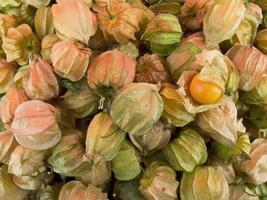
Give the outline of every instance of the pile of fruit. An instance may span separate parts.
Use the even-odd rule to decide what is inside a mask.
[[[0,0],[0,183],[0,200],[186,200],[267,200],[267,0],[102,0]]]

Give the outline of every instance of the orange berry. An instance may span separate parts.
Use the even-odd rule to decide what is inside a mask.
[[[216,102],[221,96],[223,92],[221,88],[216,84],[211,82],[205,81],[200,80],[197,73],[197,75],[195,75],[190,84],[190,86],[189,90],[191,95],[193,99],[200,103],[205,104],[211,104]]]

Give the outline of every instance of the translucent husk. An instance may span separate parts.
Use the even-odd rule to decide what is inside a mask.
[[[98,56],[96,58],[90,65],[87,72],[88,83],[90,87],[98,92],[101,96],[105,97],[105,93],[103,91],[105,87],[109,87],[113,88],[117,90],[129,83],[133,82],[135,74],[136,63],[134,59],[124,52],[123,52],[116,49],[102,53]]]
[[[15,15],[11,15],[3,14],[1,12],[0,17],[0,37],[1,37],[6,35],[9,28],[18,26],[18,22],[16,17]]]
[[[12,132],[15,136],[18,143],[27,148],[31,148],[37,150],[43,150],[48,149],[56,145],[60,141],[61,137],[61,131],[57,122],[60,118],[60,114],[58,110],[54,107],[49,104],[42,102],[38,100],[34,100],[30,101],[26,101],[19,105],[15,112],[15,116],[13,121],[10,127],[8,127]]]
[[[53,173],[49,171],[43,171],[45,172],[38,173],[38,174],[22,176],[13,176],[13,180],[16,185],[21,188],[21,189],[34,191],[39,190],[41,189],[53,179]]]
[[[221,144],[220,143],[215,141],[213,142],[213,146],[217,155],[217,156],[226,161],[230,162],[234,162],[238,160],[238,157],[243,156],[244,156],[248,157],[250,153],[251,149],[251,146],[249,136],[247,133],[239,133],[237,139],[236,143],[235,145],[231,147]]]
[[[99,25],[99,29],[103,32],[105,40],[110,42],[115,41],[121,44],[129,42],[131,40],[136,40],[135,33],[140,30],[139,25],[141,19],[143,15],[141,9],[136,8],[125,2],[121,2],[114,0],[112,0],[105,6],[97,9],[97,17]]]
[[[267,70],[267,56],[266,56],[257,49],[253,47],[252,48],[248,47],[238,44],[236,44],[228,51],[226,55],[230,58],[236,67],[240,75],[239,89],[244,91],[248,91],[252,90],[255,86],[257,86],[264,77]]]
[[[114,159],[111,161],[112,165],[112,170],[117,180],[123,181],[127,181],[131,180],[135,178],[141,173],[140,156],[132,144],[127,141],[124,141],[122,145],[120,150]]]
[[[169,82],[170,80],[169,74],[165,67],[165,63],[163,59],[156,54],[148,54],[148,53],[138,59],[137,64],[135,78],[135,82],[145,82],[149,83],[154,84]]]
[[[184,172],[182,177],[180,189],[180,194],[181,200],[204,200],[202,199],[209,200],[217,199],[220,200],[229,200],[229,188],[228,183],[226,178],[216,167],[210,166],[198,166],[191,172]]]
[[[257,33],[256,40],[256,45],[258,49],[262,51],[266,56],[267,52],[267,29],[264,29]]]
[[[80,174],[90,170],[91,165],[84,156],[85,152],[85,150],[82,144],[82,137],[81,132],[76,130],[67,129],[63,131],[63,136],[59,143],[52,149],[52,153],[51,155],[48,159],[48,163],[52,166],[54,171],[62,175],[69,176],[76,176],[80,175]]]
[[[141,39],[145,41],[148,45],[150,49],[153,53],[157,53],[158,55],[165,56],[170,54],[178,45],[183,34],[178,20],[174,15],[168,14],[158,14],[150,20]]]
[[[20,145],[18,145],[13,151],[10,156],[10,158],[8,162],[8,172],[13,174],[18,177],[23,176],[28,176],[44,172],[46,169],[44,160],[47,154],[47,151],[34,150],[32,149],[26,148]]]
[[[82,79],[85,74],[89,64],[89,60],[92,55],[92,53],[90,49],[82,47],[84,46],[78,43],[75,43],[72,41],[65,40],[57,43],[52,47],[51,58],[55,72],[60,76],[64,78],[66,78],[72,81],[78,81]],[[61,50],[64,49],[64,51]]]
[[[246,8],[242,0],[226,0],[224,1],[211,1],[206,13],[204,17],[203,26],[203,32],[206,38],[206,43],[208,48],[211,49],[218,48],[220,42],[232,38],[239,26],[245,15]]]
[[[38,38],[32,31],[29,25],[25,24],[23,24],[15,28],[12,27],[8,29],[6,36],[2,36],[3,44],[3,48],[6,54],[7,60],[8,62],[15,61],[19,64],[22,65],[27,64],[30,58],[34,55],[39,53],[40,51],[40,42]]]
[[[194,63],[196,59],[195,56],[196,54],[200,53],[201,50],[196,46],[192,43],[190,42],[180,46],[171,53],[167,58],[167,65],[171,75],[172,79],[172,80],[175,84],[179,78],[184,71],[194,68]]]
[[[160,91],[160,94],[163,101],[163,112],[161,116],[161,119],[168,122],[170,124],[177,127],[182,127],[193,121],[195,116],[194,114],[188,112],[185,108],[180,97],[176,92],[176,88],[174,85],[168,84],[163,84]]]
[[[30,5],[36,7],[36,8],[40,8],[42,6],[47,6],[50,2],[52,0],[23,0],[21,1],[27,5]]]
[[[76,199],[83,200],[109,200],[107,199],[107,195],[106,193],[102,193],[101,189],[89,184],[90,185],[86,186],[82,183],[78,181],[71,181],[67,183],[61,188],[58,200],[72,200]]]
[[[197,165],[201,165],[205,163],[208,157],[207,150],[204,140],[200,134],[194,130],[189,128],[188,128],[181,131],[176,139],[173,140],[163,148],[163,152],[164,158],[168,163],[171,167],[177,171],[185,171],[189,172],[193,170]],[[194,148],[191,147],[193,146]]]
[[[196,121],[199,126],[203,131],[205,135],[207,135],[217,141],[227,146],[232,146],[236,143],[237,137],[238,126],[237,115],[237,110],[235,104],[235,103],[231,98],[227,98],[224,103],[216,108],[213,108],[206,111],[198,114]]]
[[[266,168],[267,164],[267,141],[266,139],[258,138],[252,142],[251,151],[249,155],[250,159],[244,161],[238,166],[238,170],[239,170],[244,173],[245,173],[245,178],[246,182],[253,184],[257,184],[255,185],[261,184],[267,181],[267,172]]]
[[[37,34],[40,39],[43,39],[46,35],[51,34],[55,33],[54,32],[53,18],[52,13],[51,7],[47,7],[43,6],[38,9],[34,18],[34,26]],[[47,0],[49,1],[51,0]]]
[[[87,45],[89,43],[90,37],[94,35],[97,29],[97,20],[95,15],[83,1],[71,0],[64,0],[57,3],[58,4],[53,4],[52,8],[52,12],[54,20],[53,22],[58,36],[63,39],[67,38],[73,40],[79,41]]]
[[[176,15],[180,14],[181,10],[181,5],[179,1],[171,0],[164,0],[162,1],[163,0],[159,1],[149,7],[149,9],[150,9],[154,12],[158,14],[161,13],[166,13]]]
[[[52,67],[47,63],[40,57],[39,57],[33,61],[29,65],[29,66],[28,70],[23,77],[23,87],[28,97],[31,99],[46,101],[56,97],[59,95],[59,84],[57,78],[52,70]]]
[[[28,193],[28,191],[20,189],[18,186],[16,186],[12,179],[12,175],[10,175],[7,171],[7,170],[6,166],[1,166],[0,171],[0,198],[4,200],[5,199],[20,200],[24,200]]]
[[[201,28],[202,28],[203,21],[208,5],[209,0],[185,0],[185,2],[181,8],[181,16],[180,20],[181,22],[187,29],[192,30],[197,30]]]
[[[112,103],[111,108],[111,118],[114,124],[115,124],[123,130],[133,135],[143,135],[152,128],[154,124],[158,121],[162,113],[163,109],[163,103],[161,98],[158,92],[158,86],[146,83],[131,83],[122,88],[115,97]]]
[[[96,186],[101,188],[105,188],[107,183],[110,181],[111,177],[111,163],[109,162],[103,162],[101,163],[92,165],[89,171],[84,171],[77,176],[75,177],[79,180],[82,180],[82,182]]]
[[[126,133],[117,126],[116,125],[112,123],[110,116],[108,113],[101,112],[94,116],[93,120],[91,121],[87,131],[86,144],[86,157],[93,163],[97,164],[104,161],[110,161],[117,155],[126,136]]]
[[[235,33],[231,39],[223,42],[221,46],[227,48],[225,49],[229,49],[233,45],[238,43],[249,47],[253,45],[254,40],[257,33],[257,30],[262,21],[263,16],[260,7],[255,4],[249,2],[246,6],[246,10],[244,18],[241,22],[238,28]]]
[[[9,123],[13,120],[14,114],[17,107],[22,103],[28,100],[28,98],[25,93],[24,90],[16,88],[17,87],[13,86],[11,87],[10,87],[5,96],[3,96],[0,102],[0,116],[1,120],[4,124]]]
[[[56,43],[60,41],[59,37],[55,34],[49,34],[45,36],[42,40],[41,45],[42,49],[41,50],[41,54],[44,60],[48,62],[48,63],[52,63],[51,58],[52,48]]]
[[[61,97],[63,101],[63,105],[71,111],[73,115],[77,118],[83,118],[89,115],[93,115],[97,112],[99,105],[100,98],[94,92],[94,91],[88,88],[81,91],[77,92],[68,91]]]
[[[258,196],[251,191],[247,188],[245,188],[239,185],[230,185],[229,190],[230,188],[229,192],[230,198],[229,200],[259,200]]]
[[[266,91],[267,83],[267,76],[264,76],[258,85],[255,86],[255,88],[249,91],[242,93],[241,99],[246,103],[248,104],[252,104],[257,105],[266,104],[267,102],[267,89]]]
[[[140,184],[139,189],[143,195],[144,195],[147,200],[162,200],[160,199],[169,200],[173,200],[177,199],[177,190],[179,183],[176,179],[176,174],[174,170],[168,166],[163,163],[158,162],[154,162],[148,166],[145,171],[141,179],[140,180]]]
[[[16,70],[16,65],[13,64],[15,63],[9,63],[4,59],[0,59],[0,94],[2,94],[8,91],[8,90],[11,86],[13,84],[13,80]]]
[[[171,131],[162,121],[158,121],[145,135],[138,136],[130,135],[130,138],[131,140],[134,144],[141,152],[141,154],[145,156],[163,148],[163,147],[169,143],[171,135]]]
[[[14,150],[18,144],[17,143],[13,135],[10,131],[6,130],[0,132],[0,162],[5,164],[9,164],[8,163],[10,159],[11,154]]]

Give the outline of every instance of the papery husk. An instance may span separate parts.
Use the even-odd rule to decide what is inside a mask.
[[[53,72],[51,66],[47,63],[40,57],[39,57],[31,63],[30,64],[27,72],[23,77],[23,87],[27,95],[30,99],[46,101],[56,97],[59,95],[59,86],[57,78]]]
[[[11,86],[13,83],[13,79],[16,71],[16,67],[13,63],[9,63],[4,59],[0,59],[0,94],[2,94],[8,91],[8,90]]]
[[[206,161],[208,156],[207,152],[207,148],[205,144],[205,142],[201,135],[196,131],[190,128],[188,128],[181,131],[176,139],[173,140],[163,148],[163,152],[164,158],[168,163],[171,167],[177,171],[185,171],[189,172],[193,170],[195,166],[204,164]]]
[[[35,150],[23,147],[24,146],[18,145],[17,145],[11,154],[8,163],[8,172],[13,174],[16,176],[26,176],[33,175],[36,173],[42,172],[46,169],[44,160],[46,156],[47,152],[45,151]]]
[[[171,136],[171,131],[162,121],[158,121],[145,135],[138,136],[130,135],[130,138],[133,144],[141,151],[141,155],[143,155],[145,156],[163,148],[163,147],[169,143]]]
[[[37,9],[34,7],[30,5],[22,4],[17,15],[17,17],[20,23],[27,24],[32,28],[34,27],[34,19]]]
[[[77,40],[87,45],[89,42],[90,37],[94,35],[97,29],[97,20],[95,14],[91,12],[87,5],[83,1],[71,0],[63,0],[52,6],[52,12],[54,20],[54,25],[56,30],[59,37],[63,38],[67,38],[73,40]]]
[[[3,46],[2,46],[6,54],[7,60],[8,62],[15,61],[19,64],[22,65],[27,64],[29,59],[32,55],[38,54],[40,51],[40,42],[38,38],[32,31],[29,25],[25,24],[23,24],[15,28],[12,27],[8,29],[6,36],[2,36],[3,42]]]
[[[199,0],[201,1],[193,0],[185,0],[185,2],[181,8],[181,13],[180,20],[183,25],[190,30],[197,30],[201,28],[203,24],[203,20],[208,6],[208,0]]]
[[[102,8],[97,9],[97,17],[99,25],[99,29],[103,32],[105,40],[110,41],[110,42],[115,41],[121,44],[126,43],[130,40],[136,40],[135,35],[135,33],[139,31],[140,30],[139,25],[140,22],[143,15],[141,9],[135,8],[129,4],[125,2],[120,2],[115,0],[111,0],[105,7],[100,7]]]
[[[115,49],[113,50],[105,52],[96,57],[96,58],[90,65],[87,72],[87,78],[89,86],[97,92],[101,96],[106,97],[105,93],[104,88],[108,88],[110,87],[116,90],[120,89],[120,88],[129,83],[133,82],[135,74],[136,63],[134,59],[124,52],[119,51]]]
[[[34,18],[34,25],[36,32],[37,36],[41,39],[43,39],[46,35],[51,34],[55,33],[54,32],[53,18],[52,11],[51,7],[47,7],[43,6],[38,9]],[[51,0],[47,0],[49,1]]]
[[[10,7],[17,7],[21,5],[21,0],[5,0],[7,1],[2,1],[0,2],[0,6],[1,8]]]
[[[8,29],[12,27],[16,27],[18,26],[18,22],[16,16],[14,15],[9,15],[0,13],[0,37],[5,36],[7,33]]]
[[[21,188],[21,189],[34,191],[39,190],[41,189],[53,179],[53,173],[49,171],[45,171],[37,174],[24,176],[13,176],[13,180],[16,185]]]
[[[84,156],[85,152],[85,150],[82,144],[82,136],[81,132],[77,130],[67,129],[63,131],[64,135],[60,141],[52,150],[51,156],[48,158],[48,162],[53,168],[55,172],[65,176],[77,176],[90,170],[91,165]]]
[[[227,98],[224,103],[216,108],[209,109],[209,110],[198,114],[196,121],[197,121],[198,126],[202,129],[205,134],[217,141],[227,146],[232,146],[236,143],[237,137],[238,124],[237,117],[237,110],[235,104],[231,98]]]
[[[24,90],[16,88],[17,87],[14,86],[10,87],[5,96],[3,96],[0,102],[0,116],[1,120],[4,124],[9,123],[11,123],[12,119],[13,119],[16,108],[22,103],[28,100],[28,98],[25,93]]]
[[[61,97],[63,101],[63,105],[71,111],[73,115],[77,118],[83,118],[89,115],[94,115],[98,110],[100,97],[96,95],[92,89],[88,88],[78,92],[73,92],[69,90]]]
[[[170,124],[177,127],[182,127],[193,121],[195,116],[194,114],[188,112],[185,108],[183,104],[182,100],[175,90],[177,89],[174,85],[168,84],[163,84],[160,91],[160,94],[163,101],[163,112],[161,116],[162,121],[166,121]]]
[[[43,150],[48,149],[52,147],[58,143],[61,138],[61,130],[60,130],[57,122],[59,115],[58,110],[49,104],[42,102],[38,100],[34,100],[30,101],[24,102],[17,107],[14,118],[10,127],[11,132],[14,134],[18,143],[27,148],[31,148],[37,150]]]
[[[41,54],[44,60],[48,62],[48,63],[52,63],[51,58],[52,48],[56,43],[60,41],[59,37],[55,34],[48,34],[50,35],[46,35],[42,40],[41,45],[42,49],[41,50]]]
[[[56,73],[60,76],[64,78],[70,79],[72,81],[76,81],[80,80],[84,76],[86,71],[89,64],[89,60],[92,55],[92,54],[91,50],[83,47],[82,45],[76,44],[72,41],[65,40],[67,41],[62,41],[57,43],[52,47],[51,58],[52,63]]]
[[[191,172],[184,172],[182,177],[180,189],[180,194],[181,200],[214,200],[212,199],[221,200],[229,200],[229,188],[228,183],[226,178],[216,167],[208,166],[198,166]]]
[[[208,161],[209,162],[210,162],[212,166],[216,167],[222,174],[224,174],[229,184],[231,184],[235,182],[236,178],[236,176],[234,166],[233,164],[219,159],[215,157]]]
[[[24,4],[33,6],[37,8],[39,8],[43,6],[47,6],[50,2],[52,0],[21,0]]]
[[[148,53],[138,59],[137,64],[135,78],[135,82],[145,82],[153,84],[163,83],[168,82],[170,81],[170,77],[168,72],[166,69],[164,60],[156,54],[148,54]]]
[[[53,106],[57,108],[59,110],[60,114],[60,118],[58,122],[59,125],[61,129],[75,129],[76,125],[76,119],[71,113],[70,115],[70,111],[58,102],[54,102],[56,103],[53,103]]]
[[[92,165],[89,171],[84,171],[77,176],[75,177],[79,180],[82,180],[82,182],[96,186],[102,188],[104,188],[111,178],[111,163],[109,162],[103,162],[99,164]]]
[[[194,69],[195,67],[194,63],[196,60],[196,54],[200,53],[201,51],[199,48],[190,42],[180,46],[171,53],[166,59],[168,68],[170,72],[172,79],[172,80],[175,84],[183,72],[187,70]]]
[[[228,200],[259,200],[258,196],[251,191],[247,188],[245,188],[239,185],[230,185],[229,189],[229,193],[230,199]]]
[[[256,40],[256,47],[262,52],[266,55],[267,53],[267,29],[263,29],[265,30],[262,30],[257,33]]]
[[[128,54],[129,56],[135,59],[135,58],[139,57],[139,50],[135,44],[131,42],[127,42],[129,43],[121,44],[116,48],[116,49],[122,52],[124,52]]]
[[[181,41],[181,45],[187,44],[188,43],[192,43],[197,47],[202,50],[205,49],[206,49],[205,38],[204,34],[202,33],[204,32],[197,32],[195,33],[194,33],[185,37],[183,37]]]
[[[101,189],[98,188],[90,184],[87,186],[86,186],[82,183],[78,181],[71,181],[67,183],[61,188],[58,200],[108,200],[107,195],[106,193],[102,193]]]
[[[231,147],[224,145],[218,142],[214,142],[213,145],[215,152],[217,155],[217,156],[226,161],[230,162],[234,162],[238,160],[238,157],[243,156],[249,156],[251,150],[251,146],[249,136],[247,133],[239,133],[238,136],[236,143]]]
[[[13,77],[13,81],[15,86],[20,89],[23,89],[23,79],[24,75],[28,72],[29,66],[30,65],[26,65],[19,67],[16,72],[15,76]]]
[[[131,83],[122,88],[115,97],[111,106],[111,111],[110,111],[112,122],[123,130],[133,135],[143,135],[152,128],[154,124],[158,121],[162,113],[163,109],[163,102],[158,92],[158,86],[146,83]]]
[[[127,181],[131,180],[135,178],[141,173],[140,156],[132,144],[127,141],[124,141],[118,153],[115,158],[111,161],[112,165],[112,170],[114,174],[116,179],[122,181]]]
[[[35,193],[36,197],[37,196],[36,198],[39,198],[41,200],[58,200],[59,193],[61,188],[61,184],[53,184],[51,185],[47,185],[43,188]]]
[[[201,53],[196,55],[196,61],[194,62],[195,66],[189,71],[184,71],[178,80],[177,84],[178,86],[177,92],[181,98],[186,109],[191,113],[198,113],[206,111],[210,109],[215,108],[224,103],[227,95],[222,95],[215,103],[211,104],[201,104],[195,101],[190,95],[189,88],[192,78],[197,74],[201,80],[213,83],[220,87],[223,91],[230,94],[234,93],[237,88],[239,81],[239,77],[235,68],[232,62],[225,56],[217,50],[203,50]]]
[[[86,144],[86,157],[93,163],[97,164],[104,161],[110,161],[117,155],[126,136],[126,133],[117,126],[113,124],[110,116],[108,113],[101,112],[94,116],[93,120],[90,123],[87,131]]]
[[[0,162],[6,164],[8,164],[8,162],[10,159],[11,154],[14,150],[18,144],[17,143],[13,135],[10,131],[6,130],[0,132]]]
[[[206,40],[207,48],[211,49],[218,48],[220,42],[232,38],[239,26],[245,15],[246,8],[242,0],[225,0],[223,1],[211,1],[209,7],[208,5],[207,11],[204,17],[203,26],[203,32],[205,36]]]
[[[258,85],[254,86],[256,87],[251,90],[243,93],[242,94],[241,98],[245,103],[250,104],[258,105],[265,104],[267,103],[267,89],[266,91],[267,83],[267,76],[264,76]]]
[[[144,196],[141,193],[138,187],[139,187],[139,178],[137,178],[130,181],[117,181],[115,185],[115,188],[113,193],[113,197],[115,197],[115,199],[119,198],[122,200],[146,200]]]
[[[252,48],[240,45],[241,44],[236,44],[228,51],[226,55],[230,58],[235,65],[238,71],[239,71],[240,77],[239,89],[246,91],[252,90],[254,87],[258,85],[263,78],[265,74],[267,71],[267,56],[266,56],[260,52],[260,51],[253,47]]]
[[[18,186],[16,186],[12,179],[12,175],[8,174],[6,166],[1,166],[0,171],[0,198],[4,200],[6,199],[19,200],[24,200],[26,197],[28,193],[28,191],[20,189]]]
[[[253,45],[254,39],[256,35],[258,27],[261,23],[263,18],[261,8],[255,4],[251,3],[246,4],[246,10],[244,18],[241,22],[240,25],[231,39],[222,43],[222,46],[227,48],[228,49],[235,44],[239,43],[240,44],[249,47]]]
[[[159,1],[150,6],[149,9],[150,9],[155,13],[157,14],[162,13],[166,13],[175,15],[179,15],[181,12],[181,5],[179,1],[173,0],[162,0],[164,1]],[[148,2],[147,0],[146,2]]]
[[[144,33],[141,38],[148,46],[151,51],[161,56],[166,56],[170,54],[178,45],[183,34],[181,27],[178,20],[175,15],[167,14],[159,14],[157,15],[151,19],[146,28]]]
[[[249,159],[244,161],[238,166],[238,170],[239,170],[244,173],[245,173],[245,178],[246,182],[253,184],[257,184],[255,185],[261,184],[267,181],[267,172],[266,168],[267,164],[267,140],[265,139],[261,138],[257,139],[252,142],[251,151],[249,155]]]
[[[167,200],[173,200],[177,199],[177,190],[179,183],[176,179],[176,174],[174,170],[168,166],[163,163],[158,162],[154,162],[148,166],[145,171],[143,176],[140,181],[140,184],[139,189],[143,195],[144,195],[147,200],[158,200],[162,199]]]

